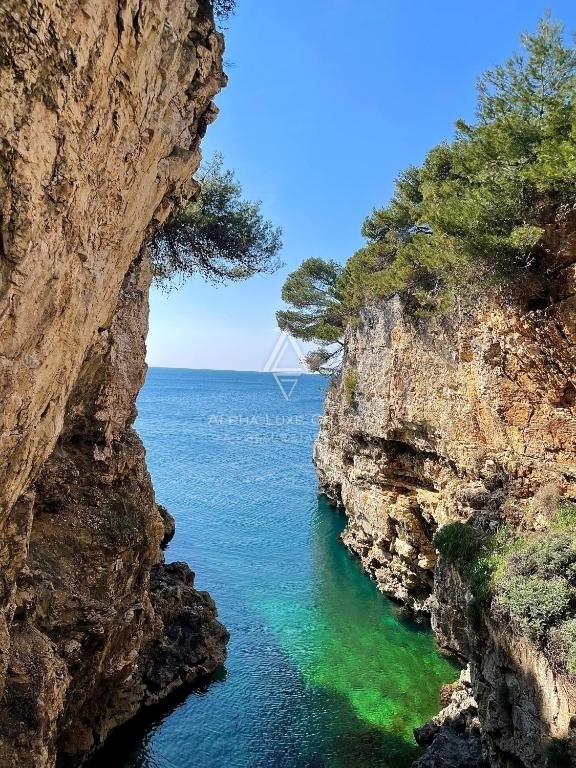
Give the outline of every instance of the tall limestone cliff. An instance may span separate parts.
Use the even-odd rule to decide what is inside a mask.
[[[101,743],[110,729],[177,688],[214,669],[225,657],[226,634],[209,596],[193,589],[193,575],[184,564],[164,565],[161,548],[164,530],[146,467],[144,449],[133,428],[136,396],[142,384],[151,268],[141,248],[146,236],[194,191],[191,179],[200,161],[199,142],[216,112],[211,100],[225,82],[222,67],[223,44],[207,0],[6,0],[0,7],[0,687],[0,765],[36,768],[76,765]]]
[[[397,298],[365,309],[360,326],[348,330],[344,375],[330,387],[315,456],[321,484],[328,496],[345,507],[349,518],[344,540],[385,593],[431,615],[440,646],[471,662],[472,683],[491,766],[543,768],[547,743],[554,737],[575,748],[576,683],[551,663],[545,649],[522,636],[510,621],[485,612],[473,621],[470,592],[458,573],[438,556],[432,540],[435,531],[447,522],[509,516],[508,524],[529,530],[538,527],[539,519],[514,518],[511,509],[529,509],[533,499],[552,487],[573,500],[576,496],[576,227],[572,211],[561,225],[548,232],[555,256],[547,271],[554,277],[544,296],[519,285],[517,295],[502,295],[496,291],[461,302],[449,317],[414,318]],[[434,761],[422,765],[445,765]]]

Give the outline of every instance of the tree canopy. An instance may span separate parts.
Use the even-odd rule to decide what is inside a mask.
[[[339,344],[344,333],[345,323],[342,300],[338,293],[337,287],[342,274],[342,267],[333,261],[326,261],[320,258],[309,258],[303,262],[299,268],[288,276],[282,290],[282,300],[292,308],[277,312],[277,321],[280,329],[301,340],[318,342],[322,347],[307,357],[307,362],[312,371],[326,367],[336,351],[332,346]]]
[[[347,324],[369,301],[399,294],[417,314],[450,311],[454,298],[476,285],[481,291],[486,285],[507,283],[528,275],[541,275],[549,250],[545,230],[576,198],[576,47],[565,45],[562,25],[551,20],[549,13],[541,20],[537,32],[521,36],[523,52],[514,54],[506,63],[485,73],[479,80],[476,119],[471,125],[459,119],[454,138],[431,149],[421,167],[411,167],[399,175],[393,196],[387,206],[374,210],[364,223],[362,233],[368,242],[348,260],[325,295],[327,304],[319,309],[310,304],[307,321],[294,299],[294,275],[289,278],[282,298],[293,308],[278,313],[278,320],[298,338],[315,339],[325,345],[323,311]],[[310,269],[293,273],[304,279]],[[315,262],[315,270],[321,272],[323,267]],[[329,327],[343,327],[331,321]]]
[[[204,167],[199,178],[200,190],[198,197],[190,201],[184,209],[170,218],[149,244],[155,279],[164,284],[193,275],[198,275],[212,282],[238,281],[247,279],[257,274],[274,272],[280,265],[278,257],[281,247],[281,230],[263,217],[259,202],[246,201],[242,195],[242,188],[232,171],[224,169],[222,157],[218,155]]]
[[[387,207],[374,211],[364,224],[363,233],[368,239],[369,254],[354,255],[349,271],[355,272],[354,287],[370,296],[385,296],[399,292],[425,311],[449,308],[452,296],[473,282],[502,281],[539,268],[546,254],[545,227],[563,204],[572,202],[576,188],[576,48],[564,45],[562,25],[545,16],[535,33],[522,35],[523,54],[514,54],[505,64],[485,73],[478,84],[477,120],[472,125],[458,120],[454,139],[431,149],[421,168],[411,168],[399,176],[393,198]],[[358,269],[358,260],[368,261],[371,256],[373,269]]]
[[[236,0],[213,0],[214,15],[219,18],[226,19],[234,13],[236,8]]]

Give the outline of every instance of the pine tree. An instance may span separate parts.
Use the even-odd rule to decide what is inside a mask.
[[[245,200],[242,194],[242,188],[232,171],[224,169],[222,157],[217,154],[202,170],[199,181],[200,189],[199,195],[188,203],[183,210],[172,217],[149,243],[155,278],[162,285],[169,285],[177,279],[198,275],[211,282],[241,281],[258,274],[274,272],[280,265],[278,257],[281,247],[281,230],[263,217],[259,203]]]

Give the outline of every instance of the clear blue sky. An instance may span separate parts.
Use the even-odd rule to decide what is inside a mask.
[[[452,135],[454,119],[473,117],[476,79],[486,69],[505,60],[518,46],[520,32],[535,28],[546,7],[571,30],[576,28],[576,7],[573,0],[555,0],[546,4],[530,0],[488,0],[471,4],[456,0],[312,0],[300,6],[281,0],[238,0],[238,14],[228,21],[226,58],[230,84],[217,100],[222,113],[209,130],[203,146],[205,157],[221,150],[227,166],[235,169],[248,197],[262,200],[264,213],[284,229],[283,269],[274,276],[216,289],[196,279],[166,297],[153,290],[148,360],[151,365],[198,368],[262,370],[276,343],[275,311],[281,306],[280,293],[285,276],[310,255],[344,261],[361,243],[360,226],[371,209],[387,202],[397,173],[407,166],[421,161],[429,147]]]

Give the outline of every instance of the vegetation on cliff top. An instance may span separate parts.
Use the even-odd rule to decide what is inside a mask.
[[[236,8],[236,0],[213,0],[213,8],[215,16],[224,19],[226,19],[235,12]]]
[[[244,199],[241,186],[232,171],[224,169],[222,157],[217,155],[203,167],[199,178],[200,192],[181,211],[170,218],[149,244],[155,278],[162,284],[168,284],[175,279],[198,275],[212,282],[238,281],[247,279],[257,274],[274,272],[280,265],[278,255],[282,247],[281,230],[263,217],[259,203]]]
[[[552,662],[565,668],[576,678],[576,505],[566,499],[558,498],[550,509],[540,508],[538,514],[541,520],[548,518],[548,524],[540,530],[521,533],[504,524],[494,532],[487,532],[469,522],[455,522],[442,527],[434,537],[434,543],[444,560],[455,567],[468,584],[473,597],[472,609],[491,604],[493,614],[507,613],[521,632],[534,641],[545,646]],[[541,503],[537,495],[531,503],[537,506]]]
[[[342,297],[338,287],[342,273],[342,267],[335,262],[316,258],[309,258],[303,262],[297,270],[288,276],[282,290],[282,299],[291,308],[277,312],[276,316],[279,328],[295,337],[305,341],[313,341],[321,345],[307,357],[308,366],[315,371],[327,369],[332,359],[338,356],[342,344],[341,340],[346,324],[346,315],[343,309]]]
[[[277,313],[280,326],[299,338],[315,338],[325,351],[328,336],[341,339],[344,327],[356,318],[362,308],[375,299],[398,295],[418,314],[448,311],[455,297],[473,286],[497,285],[522,276],[542,273],[547,256],[546,227],[559,219],[573,203],[576,185],[576,46],[565,45],[562,25],[545,16],[536,33],[522,35],[523,54],[514,54],[505,64],[487,72],[479,80],[476,119],[472,124],[458,120],[454,139],[432,148],[421,167],[411,167],[399,175],[390,204],[372,212],[361,230],[367,242],[341,270],[331,262],[325,262],[328,279],[323,286],[315,284],[316,274],[322,270],[322,259],[308,260],[287,279],[283,298],[291,308]],[[291,287],[299,285],[296,302]]]

